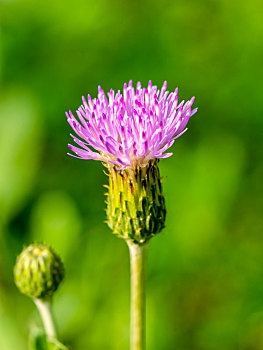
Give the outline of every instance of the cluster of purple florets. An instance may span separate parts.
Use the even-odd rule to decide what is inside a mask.
[[[88,95],[87,101],[83,96],[83,103],[77,111],[78,121],[71,112],[66,113],[69,123],[79,138],[73,135],[71,135],[76,144],[81,148],[70,145],[68,146],[76,155],[75,157],[83,159],[93,159],[116,164],[119,169],[123,169],[127,167],[142,166],[146,165],[149,160],[157,158],[166,158],[172,155],[172,153],[165,153],[173,144],[176,138],[180,136],[187,130],[186,126],[190,117],[197,112],[197,108],[192,110],[192,106],[194,101],[194,97],[186,102],[183,101],[178,104],[178,89],[170,93],[166,91],[167,85],[165,81],[160,91],[149,81],[148,88],[142,88],[140,82],[138,82],[135,90],[131,80],[128,85],[124,83],[123,94],[119,91],[116,93],[111,89],[107,96],[99,85],[98,90],[98,97],[93,99]]]

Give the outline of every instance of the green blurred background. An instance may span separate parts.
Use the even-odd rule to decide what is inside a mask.
[[[93,1],[28,1],[2,0],[0,7],[0,310],[0,350],[26,350],[30,325],[35,322],[42,324],[31,300],[19,293],[13,283],[12,270],[16,256],[25,244],[35,241],[49,241],[62,256],[66,266],[67,278],[55,297],[55,313],[62,339],[75,350],[98,350],[129,349],[129,271],[128,250],[123,241],[112,236],[104,221],[104,184],[108,181],[99,162],[77,160],[66,155],[70,130],[63,111],[70,109],[75,110],[81,103],[81,96],[90,93],[95,96],[99,83],[105,90],[122,88],[123,82],[132,79],[146,84],[150,78],[158,87],[167,79],[170,91],[179,86],[179,99],[189,99],[194,94],[199,111],[189,122],[189,131],[173,145],[174,156],[160,162],[168,211],[166,229],[152,240],[148,257],[147,294],[147,334],[148,350],[263,350],[263,229],[262,201],[263,91],[263,5],[260,0],[142,1],[101,0]]]

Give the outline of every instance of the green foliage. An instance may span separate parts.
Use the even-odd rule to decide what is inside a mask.
[[[30,350],[69,350],[68,348],[57,340],[55,339],[46,339],[46,337],[45,333],[41,330],[37,328],[31,332],[29,340],[29,346]]]
[[[75,242],[79,237],[81,225],[81,218],[75,201],[63,191],[49,191],[40,195],[31,213],[30,228],[31,234],[34,241],[43,241],[47,242],[58,251],[64,259],[67,259],[75,244]],[[72,241],[66,238],[71,236],[75,238]]]
[[[51,340],[49,341],[48,342],[48,350],[69,350],[68,348],[58,341],[56,340]]]
[[[27,94],[16,89],[10,89],[1,94],[0,101],[1,128],[0,131],[0,161],[1,165],[0,182],[0,204],[1,208],[0,221],[6,222],[8,220],[23,207],[24,203],[27,199],[34,183],[39,162],[41,143],[41,131],[38,118],[38,112],[30,93]]]
[[[32,331],[31,331],[29,339],[29,349],[32,350],[47,350],[47,342],[45,333],[41,330],[36,328]]]

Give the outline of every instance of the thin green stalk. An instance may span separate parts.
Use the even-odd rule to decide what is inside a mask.
[[[131,308],[130,341],[130,350],[145,350],[145,277],[146,257],[146,253],[147,245],[140,246],[135,244],[128,243],[130,254],[131,278]]]
[[[38,299],[34,299],[34,301],[39,311],[43,323],[47,338],[52,339],[57,338],[57,332],[52,312],[52,308],[51,303],[50,301],[43,301]]]

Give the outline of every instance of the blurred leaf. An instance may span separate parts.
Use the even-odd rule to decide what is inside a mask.
[[[39,123],[39,117],[34,99],[30,96],[16,91],[10,91],[0,96],[0,114],[1,118],[0,139],[0,162],[1,166],[0,179],[0,204],[1,210],[0,215],[5,221],[18,210],[23,203],[26,197],[33,188],[39,161],[39,153],[41,145],[41,131]]]
[[[68,348],[57,340],[55,339],[51,340],[48,340],[48,350],[69,350],[69,348]]]
[[[20,335],[17,330],[17,325],[6,310],[5,305],[1,305],[2,301],[1,289],[0,292],[0,349],[3,350],[19,349],[23,350],[25,349],[23,341],[23,339]]]
[[[2,41],[2,36],[1,27],[0,30],[0,86],[1,88],[2,78],[2,43],[1,45]]]
[[[246,154],[243,142],[233,134],[224,132],[224,142],[222,142],[221,133],[215,132],[210,132],[201,139],[194,149],[181,150],[181,156],[175,160],[161,163],[161,168],[165,170],[161,173],[167,174],[167,179],[164,184],[164,190],[168,191],[167,202],[167,232],[172,232],[170,237],[183,252],[192,255],[203,253],[210,249],[210,244],[221,235],[226,220],[231,212],[232,206],[235,200],[244,167]],[[177,167],[176,172],[174,169],[174,163]],[[161,245],[165,242],[160,242]]]
[[[33,331],[32,329],[29,338],[29,344],[30,350],[47,350],[47,346],[46,337],[45,333],[40,329],[36,328]]]
[[[58,191],[44,193],[38,200],[32,211],[31,220],[31,231],[33,240],[47,242],[57,250],[59,254],[61,254],[64,260],[74,247],[74,242],[77,242],[80,232],[81,222],[81,218],[74,200],[66,193]]]
[[[66,346],[61,343],[56,339],[47,339],[45,334],[43,330],[36,327],[32,330],[31,331],[29,340],[30,350],[70,350]]]

